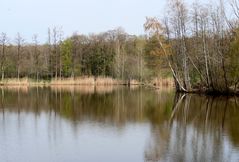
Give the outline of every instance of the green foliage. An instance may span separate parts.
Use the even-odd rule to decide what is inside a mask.
[[[239,29],[238,29],[234,36],[234,40],[231,42],[230,47],[229,57],[229,61],[228,65],[230,66],[230,74],[232,78],[239,79]]]
[[[101,76],[99,75],[108,76],[112,75],[113,64],[113,60],[114,54],[110,48],[109,44],[96,42],[92,42],[94,43],[90,45],[85,52],[83,59],[83,73],[87,74],[88,75]]]
[[[41,45],[35,40],[34,44],[21,45],[21,61],[18,61],[17,56],[18,46],[14,45],[7,45],[6,59],[5,76],[8,77],[17,77],[17,73],[19,69],[20,77],[26,77],[44,79],[48,79],[66,77],[91,76],[89,75],[98,76],[103,76],[123,79],[128,80],[126,79],[146,80],[150,77],[158,75],[158,72],[161,67],[159,66],[161,58],[157,55],[160,51],[158,41],[154,38],[147,40],[146,36],[137,36],[128,34],[121,29],[111,30],[100,34],[84,35],[79,35],[75,34],[70,38],[63,40],[59,36],[61,35],[61,31],[54,28],[53,30],[48,32],[48,40],[47,44]]]
[[[7,61],[6,59],[6,66],[7,64],[5,71],[5,76],[8,77],[13,77],[15,75],[16,71],[16,64],[12,61],[8,59]]]
[[[61,54],[62,68],[63,76],[66,77],[70,76],[71,72],[72,60],[72,41],[69,39],[65,40],[61,45],[61,49],[60,47]]]

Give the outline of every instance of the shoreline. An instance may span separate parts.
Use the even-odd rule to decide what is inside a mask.
[[[135,80],[128,81],[124,81],[106,77],[97,77],[99,78],[91,77],[79,77],[75,78],[66,78],[47,80],[41,80],[37,81],[33,79],[25,78],[17,79],[15,78],[5,79],[2,81],[0,81],[0,86],[62,86],[66,85],[73,86],[94,86],[99,85],[103,86],[112,85],[142,85],[142,83],[138,82]]]
[[[157,88],[164,87],[174,87],[174,84],[171,78],[155,78],[149,81],[143,82],[138,81],[134,79],[128,80],[124,80],[116,79],[109,77],[102,77],[84,76],[82,77],[70,78],[66,78],[47,80],[41,80],[37,81],[33,79],[29,78],[23,78],[19,79],[13,78],[7,78],[1,81],[0,82],[0,86],[65,86],[63,85],[70,86],[115,86],[113,85],[120,86],[118,85],[127,86],[148,86]]]
[[[139,86],[150,87],[154,89],[158,90],[170,87],[170,88],[174,89],[176,93],[189,94],[207,95],[210,96],[239,96],[239,91],[227,90],[229,91],[216,91],[205,89],[194,89],[188,92],[177,90],[172,79],[173,78],[155,78],[150,81],[146,82],[140,82],[136,80],[120,80],[108,77],[102,77],[82,76],[84,77],[68,78],[63,78],[55,80],[56,79],[48,80],[40,80],[37,82],[36,80],[29,78],[22,78],[18,80],[19,79],[13,78],[7,78],[2,81],[0,81],[0,87],[44,87],[77,86],[129,86],[127,87],[134,86]]]

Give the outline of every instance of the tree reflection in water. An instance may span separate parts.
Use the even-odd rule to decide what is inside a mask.
[[[150,137],[145,141],[144,156],[145,161],[239,161],[239,128],[237,124],[239,123],[239,98],[233,97],[212,97],[200,95],[176,94],[171,90],[165,90],[157,91],[150,89],[138,87],[132,87],[131,89],[124,87],[110,87],[78,86],[76,87],[70,86],[64,87],[41,87],[29,88],[25,87],[5,88],[0,88],[0,109],[2,113],[1,121],[4,121],[6,113],[24,114],[34,114],[36,118],[43,113],[48,114],[48,120],[54,121],[59,118],[69,121],[76,130],[83,121],[102,125],[102,129],[107,128],[113,128],[119,131],[123,130],[128,124],[148,124],[150,127]]]
[[[161,123],[156,123],[152,122],[152,130],[151,128],[152,135],[147,145],[145,152],[145,157],[146,161],[201,161],[218,161],[216,162],[225,161],[238,161],[239,159],[238,151],[239,141],[239,128],[236,123],[239,123],[239,109],[238,104],[239,98],[235,97],[215,97],[184,94],[176,94],[175,97],[174,104],[170,118]]]

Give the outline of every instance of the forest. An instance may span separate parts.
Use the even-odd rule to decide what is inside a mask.
[[[2,33],[0,38],[1,48],[0,57],[1,79],[8,78],[18,78],[26,77],[38,80],[43,79],[58,79],[70,77],[89,76],[99,76],[116,78],[124,80],[131,79],[136,79],[141,81],[159,74],[160,69],[167,69],[167,66],[162,66],[160,63],[160,56],[156,54],[160,47],[156,37],[152,37],[129,35],[121,28],[119,28],[98,34],[83,35],[73,34],[70,38],[63,39],[63,31],[59,28],[56,27],[48,30],[48,41],[44,44],[39,43],[37,35],[34,35],[32,43],[26,43],[23,37],[18,33],[12,44],[9,43],[9,39],[5,33]],[[165,75],[171,75],[166,73]]]
[[[62,29],[58,27],[48,28],[48,40],[43,44],[39,43],[37,34],[33,36],[31,43],[25,42],[24,37],[18,33],[15,38],[9,39],[6,33],[2,33],[0,37],[0,67],[1,79],[10,78],[21,78],[25,77],[37,80],[35,81],[68,78],[74,78],[82,76],[109,77],[124,80],[134,79],[143,82],[158,77],[166,78],[170,77],[174,79],[176,90],[186,92],[203,92],[238,93],[239,79],[239,0],[232,0],[227,4],[221,0],[217,3],[209,4],[201,4],[196,2],[191,5],[189,5],[182,0],[169,0],[166,12],[166,16],[162,18],[152,17],[147,17],[144,26],[146,34],[140,36],[127,34],[122,27],[97,34],[84,35],[75,33],[72,36],[64,38]],[[228,16],[228,7],[233,16]]]

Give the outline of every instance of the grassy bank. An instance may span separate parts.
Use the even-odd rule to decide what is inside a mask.
[[[24,86],[48,86],[67,85],[105,85],[103,86],[112,85],[141,85],[141,83],[135,80],[126,81],[115,79],[108,77],[96,77],[98,78],[92,77],[78,77],[76,78],[66,78],[47,80],[40,80],[37,82],[36,80],[27,78],[16,79],[16,78],[5,79],[1,81],[0,80],[0,85],[5,86],[19,86],[17,85]]]
[[[162,87],[174,87],[174,84],[173,79],[169,78],[156,78],[146,82],[142,83],[136,80],[126,80],[126,81],[115,79],[108,77],[96,77],[98,78],[92,77],[79,77],[75,78],[65,78],[54,80],[56,79],[48,80],[40,80],[37,82],[36,80],[28,78],[23,78],[19,79],[19,80],[15,78],[5,79],[1,81],[0,80],[0,85],[3,86],[12,86],[10,87],[17,86],[60,86],[67,85],[65,86],[72,85],[80,85],[85,86],[83,85],[90,86],[98,86],[96,85],[103,86],[122,85],[128,85],[132,86],[136,85],[146,85],[159,88]]]

